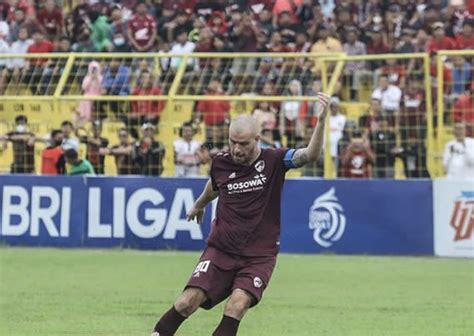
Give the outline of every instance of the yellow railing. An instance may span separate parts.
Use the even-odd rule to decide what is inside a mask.
[[[428,151],[428,167],[433,176],[441,175],[439,156],[443,144],[440,135],[435,140],[435,135],[444,130],[443,117],[443,95],[438,92],[437,111],[437,132],[434,131],[431,89],[430,59],[427,53],[348,56],[344,54],[272,53],[263,54],[255,53],[194,53],[190,55],[137,53],[81,53],[59,54],[0,55],[0,59],[9,58],[23,58],[28,60],[42,58],[66,60],[52,95],[30,95],[6,94],[0,97],[0,120],[5,120],[11,123],[15,111],[6,111],[2,103],[17,104],[23,104],[28,101],[32,104],[49,103],[55,117],[52,123],[56,125],[61,121],[60,117],[69,104],[75,103],[84,100],[84,96],[65,89],[76,63],[84,64],[91,60],[103,60],[120,59],[130,61],[135,61],[144,59],[151,60],[159,64],[161,59],[180,58],[180,64],[172,74],[173,78],[168,91],[161,96],[135,96],[131,95],[123,96],[88,96],[86,100],[107,102],[116,101],[167,101],[167,121],[173,123],[161,127],[166,128],[160,138],[166,142],[167,148],[171,148],[172,139],[167,138],[173,135],[177,122],[173,113],[180,109],[182,105],[191,102],[211,100],[219,100],[235,102],[282,102],[288,100],[288,96],[275,96],[234,94],[218,96],[207,96],[183,91],[183,81],[186,76],[187,59],[194,59],[198,61],[205,59],[239,59],[244,62],[257,59],[274,61],[278,59],[290,62],[301,59],[310,60],[318,59],[322,62],[321,79],[324,92],[331,96],[340,80],[345,64],[350,61],[384,61],[389,59],[404,60],[415,59],[420,61],[423,65],[423,80],[426,99],[426,111],[427,133],[426,144]],[[326,177],[335,177],[335,171],[330,157],[329,128],[327,126],[325,158],[324,164]],[[442,66],[442,57],[460,54],[466,54],[473,55],[472,51],[461,51],[459,52],[439,52],[438,57],[438,90],[442,90],[443,78],[439,67]],[[315,96],[302,95],[300,96],[291,96],[291,101],[305,101],[310,102],[318,100]],[[171,175],[172,169],[168,168],[166,174]],[[167,162],[172,166],[172,159]]]

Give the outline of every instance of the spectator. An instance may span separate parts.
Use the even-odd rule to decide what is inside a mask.
[[[203,121],[206,128],[206,142],[213,143],[212,135],[217,128],[225,130],[230,120],[230,109],[231,107],[229,102],[224,100],[202,100],[197,103],[194,120],[199,123]],[[222,96],[224,95],[222,87],[219,81],[213,79],[209,84],[204,96]]]
[[[29,85],[31,89],[34,89],[32,94],[44,94],[44,87],[37,84],[41,82],[42,75],[47,71],[48,63],[48,58],[41,58],[39,59],[29,59],[25,67],[23,81]],[[27,48],[27,53],[48,53],[53,52],[54,48],[53,43],[45,39],[44,34],[40,31],[35,31],[33,34],[33,43]]]
[[[338,159],[339,158],[338,147],[339,142],[342,138],[346,122],[346,117],[341,113],[340,102],[339,98],[334,96],[335,97],[331,97],[330,104],[330,117],[329,121],[330,133],[330,152],[334,167],[337,169],[339,164]]]
[[[32,33],[36,31],[40,31],[44,34],[43,27],[36,21],[34,14],[28,17],[27,16],[24,9],[20,8],[16,8],[14,11],[14,15],[13,19],[10,24],[10,41],[17,41],[20,28],[24,27],[28,30],[28,34],[32,35]]]
[[[398,53],[412,53],[416,52],[416,47],[413,42],[413,40],[414,30],[408,28],[404,28],[406,29],[403,29],[401,34],[401,38],[398,44],[394,50]],[[424,48],[421,50],[423,51],[426,49]]]
[[[369,137],[370,145],[374,152],[375,156],[373,171],[374,178],[388,178],[393,179],[395,176],[395,156],[397,152],[396,143],[396,134],[390,129],[388,121],[386,119],[382,119],[380,123],[380,130],[370,133]]]
[[[369,41],[367,44],[367,53],[370,54],[385,54],[390,52],[389,46],[384,42],[382,29],[376,26],[369,32]],[[374,63],[373,67],[378,67],[378,63]],[[373,63],[372,61],[371,64]]]
[[[466,131],[464,123],[456,123],[454,127],[454,133],[455,139],[447,143],[445,147],[443,159],[444,168],[448,178],[469,179],[474,179],[474,138],[466,137]]]
[[[104,89],[104,94],[109,95],[126,96],[130,95],[130,68],[121,62],[119,58],[112,58],[108,67],[106,67],[103,78],[103,82],[102,85]],[[121,113],[121,107],[120,102],[116,101],[110,101],[110,109],[118,116],[119,113]],[[107,115],[105,109],[107,103],[103,102],[100,106],[100,119],[104,119]]]
[[[253,116],[256,118],[258,126],[260,130],[267,129],[272,131],[277,129],[277,109],[268,102],[263,101],[261,102],[257,102],[257,105],[253,112]]]
[[[142,175],[153,176],[160,176],[163,171],[163,161],[165,153],[165,148],[162,143],[154,139],[155,128],[151,123],[147,123],[142,126],[143,136],[141,140],[136,144],[134,149],[135,161],[139,166]]]
[[[381,127],[382,113],[382,109],[381,100],[372,98],[371,100],[369,110],[367,114],[360,117],[359,120],[359,127],[364,130],[364,139],[368,139],[370,133],[379,131]]]
[[[456,42],[452,38],[445,36],[445,25],[441,22],[435,22],[432,26],[433,35],[427,47],[427,52],[432,54],[440,50],[449,50],[456,49]]]
[[[286,44],[294,45],[296,41],[296,34],[301,28],[300,24],[297,24],[292,21],[291,15],[289,11],[282,11],[278,16],[278,22],[277,26],[283,42]]]
[[[8,54],[10,50],[10,48],[9,44],[7,40],[7,35],[2,31],[0,31],[0,55],[4,54]],[[4,58],[1,58],[0,61],[0,71],[3,71],[5,68],[7,64],[8,60]]]
[[[361,77],[367,73],[364,71],[366,67],[365,61],[347,61],[344,70],[344,74],[346,78],[346,82],[350,84],[351,90],[351,98],[356,99],[356,91],[359,86]],[[354,29],[349,29],[346,34],[346,43],[344,43],[343,48],[344,52],[348,55],[366,55],[367,53],[366,45],[358,39],[358,32]]]
[[[463,93],[469,90],[473,80],[471,68],[471,64],[467,62],[463,56],[456,56],[453,60],[453,65],[451,79],[452,77],[452,94],[458,95]]]
[[[195,43],[188,41],[187,32],[184,30],[176,31],[175,42],[171,49],[170,53],[177,55],[182,55],[192,53],[196,47]],[[171,60],[170,66],[172,70],[176,71],[181,63],[183,58],[181,57],[172,57]],[[193,70],[194,66],[194,59],[188,57],[187,62],[187,71]]]
[[[113,48],[115,52],[128,52],[131,50],[128,38],[128,24],[124,18],[122,6],[120,4],[116,4],[111,10],[110,17],[110,25],[112,37]]]
[[[189,13],[185,9],[181,9],[177,11],[176,10],[174,19],[163,25],[167,30],[167,41],[169,42],[173,41],[173,37],[177,31],[186,31],[191,37],[191,33],[195,27],[197,29],[192,33],[198,36],[201,29],[204,28],[204,23],[202,18],[198,18],[199,22],[202,22],[202,26],[200,23],[197,27],[190,19]]]
[[[300,31],[296,33],[295,42],[293,50],[296,52],[305,53],[310,52],[311,46],[309,42],[309,37],[308,33],[303,31]]]
[[[156,126],[158,123],[162,112],[165,107],[165,101],[150,100],[148,101],[134,101],[131,103],[132,111],[130,116],[129,125],[133,127],[141,125],[148,122]],[[137,96],[161,96],[162,92],[160,88],[154,84],[154,80],[152,74],[148,71],[142,72],[136,87],[132,91],[132,95]]]
[[[0,86],[0,94],[4,94],[8,82],[12,83],[17,83],[23,70],[26,64],[25,58],[11,58],[7,60],[6,67],[4,67],[1,73]],[[9,49],[9,53],[14,54],[26,54],[29,47],[34,42],[28,38],[28,32],[26,28],[20,28],[18,35],[18,40],[12,43],[11,47]]]
[[[88,73],[84,78],[82,84],[83,96],[100,96],[103,91],[102,83],[103,81],[103,77],[101,71],[101,67],[99,63],[93,60],[88,66]],[[77,126],[82,126],[86,123],[90,121],[97,111],[96,110],[97,103],[89,100],[81,100],[76,111],[76,115],[75,122]]]
[[[147,13],[148,10],[146,2],[143,0],[139,0],[135,8],[135,13],[130,18],[128,22],[128,39],[131,44],[133,51],[140,52],[148,52],[153,50],[155,45],[156,38],[157,25],[155,19],[151,15]]]
[[[430,175],[427,169],[427,151],[426,147],[424,143],[425,139],[417,137],[416,132],[412,132],[408,134],[408,138],[402,140],[402,146],[394,150],[395,154],[403,160],[404,165],[405,177],[408,178],[430,178]]]
[[[210,17],[209,21],[207,22],[207,26],[211,29],[214,34],[224,34],[226,33],[228,28],[225,16],[225,13],[220,11],[214,11]]]
[[[28,120],[26,116],[22,115],[18,115],[15,119],[15,130],[8,133],[0,138],[0,140],[12,142],[13,148],[13,162],[11,165],[11,173],[28,173],[30,174],[35,172],[35,148],[34,144],[35,140],[35,136],[32,132],[28,131]]]
[[[458,49],[474,49],[474,32],[473,28],[474,24],[474,18],[470,18],[472,19],[465,19],[463,23],[462,30],[460,33],[458,33],[455,37],[456,44]]]
[[[341,161],[343,172],[343,177],[350,178],[372,178],[372,166],[375,160],[375,157],[371,149],[367,143],[365,143],[360,132],[356,131],[353,135],[348,146],[343,153]]]
[[[229,150],[228,142],[228,138],[226,137],[226,133],[224,128],[212,128],[212,132],[210,133],[208,138],[203,146],[203,163],[210,163],[212,158],[218,153]]]
[[[471,91],[467,91],[464,93],[458,96],[454,104],[452,109],[453,113],[453,121],[460,123],[464,123],[466,128],[466,132],[469,137],[474,137],[474,104],[472,94],[472,88]]]
[[[272,11],[274,15],[274,26],[277,26],[278,21],[277,23],[278,18],[282,13],[286,13],[289,17],[289,20],[293,23],[299,23],[299,20],[296,14],[297,8],[302,4],[302,0],[276,0]]]
[[[403,102],[400,118],[400,130],[402,139],[408,139],[411,132],[414,138],[421,139],[426,139],[426,101],[423,83],[414,76],[408,79],[406,89],[404,90],[402,104]]]
[[[180,177],[195,177],[200,175],[199,172],[200,165],[203,159],[202,146],[201,142],[197,140],[193,140],[193,138],[195,131],[192,124],[188,122],[183,124],[180,129],[180,139],[175,140],[173,144],[174,152],[175,176]]]
[[[74,131],[74,127],[72,123],[70,121],[66,120],[61,123],[61,130],[63,137],[62,148],[66,151],[69,149],[73,149],[77,151],[79,150],[79,141],[77,138],[73,137]]]
[[[260,138],[258,141],[258,146],[263,149],[266,148],[281,148],[281,144],[279,140],[275,138],[275,130],[271,129],[262,129],[260,132]]]
[[[122,128],[118,131],[119,143],[115,145],[108,149],[103,149],[101,153],[115,156],[115,162],[118,175],[136,175],[140,173],[139,167],[134,160],[134,146],[130,143],[128,130],[126,128]]]
[[[92,123],[92,136],[88,136],[86,135],[80,136],[78,130],[76,130],[76,134],[78,137],[80,142],[86,144],[87,147],[86,152],[86,159],[90,162],[94,169],[94,172],[97,174],[103,175],[105,171],[105,156],[103,150],[107,148],[109,143],[109,139],[101,137],[102,129],[102,124],[98,119]]]
[[[319,28],[318,35],[318,39],[311,48],[311,53],[325,53],[342,52],[343,48],[341,42],[337,39],[330,36],[330,27],[326,24],[322,24]],[[321,67],[321,61],[316,59],[315,64],[313,68],[313,73],[314,71],[317,75],[320,71]]]
[[[43,150],[41,155],[42,159],[41,172],[42,175],[63,175],[65,172],[65,166],[64,151],[62,147],[61,147],[63,139],[62,133],[60,129],[56,129],[51,131],[50,140],[50,146],[49,146]]]
[[[65,151],[64,156],[67,164],[69,165],[67,173],[72,176],[79,175],[95,175],[93,167],[89,161],[85,159],[79,159],[77,150],[70,148]]]
[[[308,103],[305,101],[294,101],[288,100],[281,103],[279,126],[281,135],[285,135],[287,139],[287,147],[295,148],[297,143],[303,139],[305,127],[304,122],[308,113]],[[287,95],[291,96],[302,96],[302,84],[297,80],[293,80],[289,83]]]
[[[400,105],[402,96],[402,92],[399,87],[394,85],[390,84],[389,79],[387,75],[382,74],[379,79],[379,86],[373,91],[372,95],[372,99],[377,99],[381,101],[382,108],[384,114],[392,118],[391,124],[394,124],[394,119],[396,119],[400,110]]]
[[[108,19],[105,15],[101,15],[98,11],[93,11],[89,13],[90,27],[90,38],[96,52],[109,52],[113,50],[112,35],[112,30],[109,24]]]
[[[48,39],[54,40],[57,36],[62,35],[64,26],[63,15],[61,10],[56,5],[55,0],[46,0],[44,3],[44,7],[38,12],[37,17],[38,21],[43,28],[46,34]]]
[[[257,37],[259,33],[258,27],[254,23],[250,15],[246,13],[242,15],[242,19],[237,25],[233,27],[233,33],[235,36],[234,51],[243,52],[255,52],[257,45]],[[246,63],[249,64],[250,62]]]

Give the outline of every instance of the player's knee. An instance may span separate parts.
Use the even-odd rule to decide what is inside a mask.
[[[242,293],[238,295],[232,295],[226,305],[224,314],[230,317],[240,320],[244,315],[249,308],[251,304],[251,299],[249,295]]]
[[[205,294],[202,290],[194,288],[190,288],[185,290],[181,296],[176,300],[175,304],[175,308],[182,316],[188,317],[194,313],[205,300]]]

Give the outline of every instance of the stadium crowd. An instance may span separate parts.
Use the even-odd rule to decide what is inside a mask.
[[[0,53],[149,52],[181,54],[197,52],[306,52],[323,53],[344,52],[349,55],[428,52],[433,57],[439,50],[474,49],[474,2],[458,0],[367,0],[229,0],[128,0],[124,1],[96,0],[59,1],[53,0],[0,0]],[[388,59],[374,62],[348,61],[331,103],[331,156],[339,176],[352,178],[365,177],[394,178],[395,158],[403,159],[406,177],[429,177],[426,160],[426,105],[421,64],[415,59],[400,61]],[[321,62],[305,58],[290,63],[282,59],[222,59],[216,62],[211,59],[189,57],[184,78],[191,84],[199,80],[200,86],[190,85],[189,93],[213,96],[251,94],[289,96],[285,102],[257,102],[252,111],[261,127],[261,147],[279,147],[285,139],[288,147],[304,146],[317,121],[313,114],[317,103],[291,100],[291,96],[312,95],[321,90]],[[49,154],[58,161],[49,168],[62,174],[64,160],[89,172],[104,173],[104,156],[114,155],[118,174],[161,175],[165,147],[155,137],[160,115],[166,106],[165,101],[95,102],[84,100],[79,103],[74,120],[64,122],[60,130],[52,130],[47,155],[43,151],[43,162]],[[83,96],[110,95],[165,95],[181,61],[180,57],[160,58],[158,65],[148,60],[130,60],[112,58],[104,64],[93,60],[75,70]],[[174,143],[174,158],[178,177],[199,175],[199,166],[225,147],[231,105],[226,101],[203,100],[196,103],[192,119],[180,128],[180,137]],[[474,136],[474,117],[472,59],[456,56],[444,62],[444,97],[449,114],[447,122],[460,124],[469,138]],[[33,83],[38,95],[48,94],[65,64],[61,60],[29,59],[0,59],[0,95],[13,81]],[[42,141],[26,131],[26,117],[17,116],[17,129],[0,138],[13,143],[15,154],[11,172],[34,172],[34,141]],[[367,112],[357,120],[346,118],[340,100],[361,102],[360,87],[368,83],[372,91]],[[119,131],[120,143],[112,146],[101,135],[101,127],[110,115],[125,123]],[[193,139],[196,126],[202,123],[206,126],[205,144]],[[86,143],[88,165],[77,158],[78,142]],[[322,176],[323,164],[305,168],[304,175]],[[431,75],[437,75],[434,61],[431,65]],[[83,127],[92,123],[91,135]],[[159,75],[154,70],[157,65],[160,69]]]

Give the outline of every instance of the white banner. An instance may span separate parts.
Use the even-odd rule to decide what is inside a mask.
[[[434,181],[433,187],[434,207],[434,245],[435,255],[446,257],[469,257],[474,258],[474,181],[460,180],[441,179]]]

